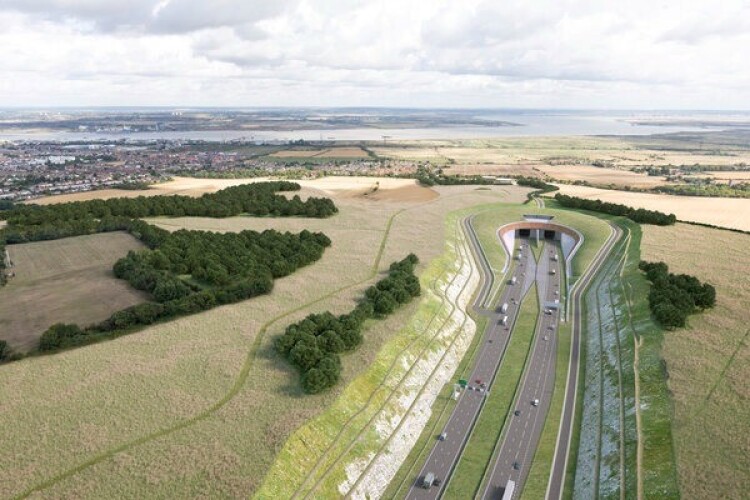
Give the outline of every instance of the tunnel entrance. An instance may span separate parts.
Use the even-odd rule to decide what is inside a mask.
[[[530,229],[519,229],[519,236],[522,237],[529,237],[530,235]]]
[[[553,230],[544,230],[544,238],[547,239],[554,239],[555,237],[555,231]]]

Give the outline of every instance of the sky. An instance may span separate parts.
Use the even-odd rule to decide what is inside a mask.
[[[0,106],[360,106],[613,109],[750,109],[750,0],[589,0],[347,0],[0,0]]]

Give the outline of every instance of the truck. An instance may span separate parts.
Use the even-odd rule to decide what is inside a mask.
[[[502,498],[502,500],[511,500],[513,497],[515,490],[515,483],[513,480],[509,480],[506,484]]]
[[[422,487],[425,489],[429,489],[433,484],[434,483],[435,477],[434,473],[428,472],[424,477],[422,481]]]
[[[500,309],[500,312],[504,314],[507,313],[508,307],[508,303],[503,303]]]

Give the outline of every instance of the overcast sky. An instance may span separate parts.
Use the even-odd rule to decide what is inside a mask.
[[[349,106],[587,108],[634,109],[750,109],[750,0],[588,0],[380,0],[0,0],[0,106],[170,105],[183,106]]]

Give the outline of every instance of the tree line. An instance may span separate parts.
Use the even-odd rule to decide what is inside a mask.
[[[702,283],[695,277],[690,275],[669,273],[668,265],[663,262],[652,262],[640,261],[639,268],[646,273],[646,277],[652,284],[648,299],[650,309],[657,321],[667,329],[672,329],[685,326],[688,315],[716,306],[716,292],[714,287],[707,283]]]
[[[436,173],[429,169],[423,166],[418,166],[415,177],[420,184],[427,187],[435,185],[489,185],[494,184],[494,180],[485,178],[479,175],[469,176],[444,175],[441,169]]]
[[[638,223],[646,223],[658,225],[674,225],[677,219],[675,215],[641,208],[637,209],[625,205],[606,202],[595,199],[589,199],[565,195],[557,193],[554,198],[564,207],[588,210],[604,213],[617,216],[624,216]]]
[[[520,176],[516,178],[516,185],[535,188],[535,190],[528,193],[526,203],[530,202],[535,197],[541,194],[559,190],[558,187],[548,183],[542,179],[531,177]]]
[[[311,394],[320,392],[336,384],[339,380],[341,369],[340,353],[356,349],[361,343],[363,339],[361,331],[365,321],[370,318],[383,318],[421,293],[420,282],[413,272],[419,260],[413,253],[402,260],[391,264],[388,275],[366,290],[364,297],[353,310],[337,317],[330,312],[309,315],[302,320],[287,327],[283,335],[275,340],[275,349],[300,371],[303,391]]]
[[[195,216],[223,218],[243,214],[258,216],[282,216],[329,217],[338,211],[332,199],[311,197],[303,202],[297,194],[290,199],[275,193],[286,191],[297,191],[301,188],[299,184],[286,181],[275,181],[240,185],[226,188],[215,193],[207,193],[198,198],[180,195],[127,198],[114,198],[106,200],[93,200],[73,202],[51,205],[17,205],[8,210],[0,211],[0,218],[8,221],[9,225],[21,226],[48,225],[61,222],[84,221],[89,222],[111,217],[139,218],[161,216]]]
[[[39,351],[46,352],[85,344],[125,333],[134,328],[177,317],[207,310],[220,305],[236,302],[262,294],[270,293],[275,279],[291,274],[297,269],[320,259],[331,242],[326,235],[305,230],[297,234],[267,230],[260,232],[247,230],[239,233],[215,233],[203,231],[181,230],[171,233],[137,219],[129,222],[128,231],[149,246],[146,250],[132,251],[114,264],[114,274],[135,288],[149,293],[153,300],[118,311],[101,323],[85,328],[69,324],[56,324],[43,333],[40,340]]]

